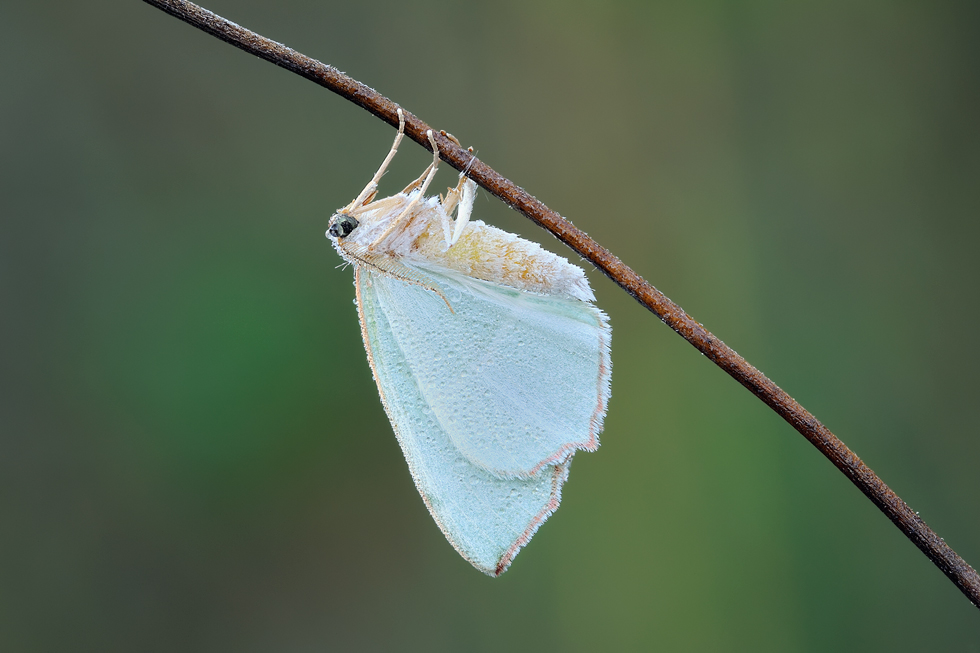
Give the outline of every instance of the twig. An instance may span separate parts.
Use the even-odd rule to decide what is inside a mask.
[[[436,132],[441,158],[507,204],[550,232],[609,277],[696,348],[764,402],[805,437],[862,491],[976,606],[980,608],[980,575],[956,553],[899,497],[835,435],[784,391],[611,253],[565,219],[442,134]],[[230,44],[302,76],[340,95],[394,126],[398,124],[397,105],[372,89],[329,66],[255,33],[185,0],[143,0],[148,3]],[[426,149],[432,151],[425,133],[431,127],[406,110],[406,134]]]

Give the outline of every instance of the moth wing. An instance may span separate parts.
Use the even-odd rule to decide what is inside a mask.
[[[596,450],[609,393],[609,330],[604,314],[590,303],[556,296],[533,294],[475,279],[447,269],[417,266],[442,294],[391,278],[376,278],[374,294],[392,326],[393,337],[426,403],[457,449],[473,463],[501,476],[532,476],[545,466],[562,462],[578,449]]]
[[[568,475],[569,456],[556,464],[543,465],[536,473],[527,476],[504,478],[469,459],[457,446],[439,414],[447,411],[435,408],[423,389],[428,381],[416,375],[419,356],[442,355],[431,347],[408,346],[397,336],[406,328],[416,333],[409,341],[426,340],[417,322],[425,311],[409,321],[403,316],[405,305],[435,297],[442,309],[448,313],[445,302],[432,292],[421,287],[371,272],[361,266],[356,272],[357,304],[365,346],[381,398],[420,494],[436,522],[454,548],[475,567],[492,576],[501,574],[538,528],[559,505],[561,487]],[[457,409],[466,408],[457,397]]]

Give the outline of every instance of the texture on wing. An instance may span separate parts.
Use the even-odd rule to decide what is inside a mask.
[[[538,527],[559,506],[561,486],[568,474],[569,457],[554,465],[544,465],[535,474],[525,477],[503,478],[476,464],[461,452],[447,432],[442,420],[423,391],[414,369],[417,356],[434,353],[405,349],[396,336],[403,328],[420,329],[419,325],[403,319],[396,310],[392,318],[389,295],[393,285],[417,290],[421,295],[436,301],[441,311],[450,314],[442,300],[423,288],[360,268],[356,272],[357,302],[365,345],[385,409],[390,419],[416,485],[431,514],[449,541],[466,560],[485,573],[495,576],[503,572],[521,547],[527,543]],[[459,409],[467,405],[464,399],[457,398],[454,405]],[[416,337],[432,337],[439,334],[427,330]]]
[[[577,449],[596,450],[609,391],[609,330],[603,314],[594,305],[574,299],[528,293],[475,279],[450,270],[419,267],[453,308],[451,312],[437,293],[395,279],[372,275],[373,295],[392,328],[392,337],[404,359],[405,372],[414,379],[421,397],[457,450],[473,463],[500,477],[533,476],[546,466],[563,462]]]

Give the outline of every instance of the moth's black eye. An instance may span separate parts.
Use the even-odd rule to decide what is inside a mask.
[[[345,237],[351,233],[359,224],[355,218],[346,214],[338,214],[328,230],[328,234],[333,237],[338,238]]]

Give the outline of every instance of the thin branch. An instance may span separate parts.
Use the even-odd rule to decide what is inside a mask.
[[[899,497],[835,435],[784,391],[611,253],[565,219],[515,184],[499,174],[441,133],[435,132],[441,158],[458,170],[463,171],[480,186],[551,233],[608,276],[670,327],[787,421],[822,453],[866,495],[976,606],[980,608],[980,575],[956,553]],[[148,3],[228,43],[306,78],[348,99],[393,126],[397,126],[396,104],[372,89],[329,66],[255,33],[185,0],[143,0]],[[431,127],[405,110],[407,135],[427,150],[432,149],[424,133]]]

